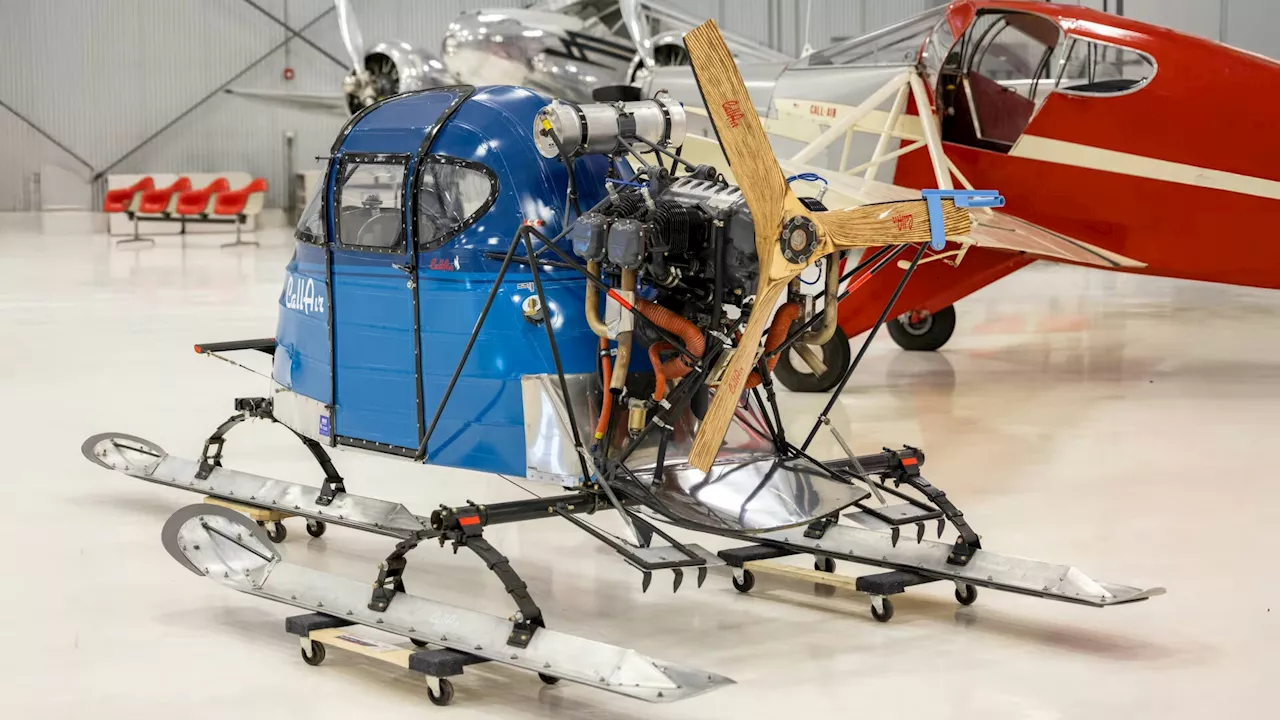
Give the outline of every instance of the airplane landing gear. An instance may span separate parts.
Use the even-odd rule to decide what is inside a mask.
[[[780,354],[773,375],[789,390],[796,392],[825,392],[834,388],[841,378],[851,362],[851,351],[848,338],[841,329],[837,327],[831,339],[821,346],[807,346],[820,358],[825,368],[822,373],[817,373],[792,350]]]
[[[918,311],[908,312],[889,322],[885,326],[893,340],[903,349],[911,351],[935,351],[941,348],[952,336],[955,326],[955,313],[954,306],[948,306],[936,312]]]

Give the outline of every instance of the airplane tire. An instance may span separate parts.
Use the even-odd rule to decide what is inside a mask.
[[[886,323],[887,330],[894,341],[903,349],[910,351],[935,351],[944,346],[954,332],[956,319],[954,306],[948,306],[935,313],[925,315],[912,323],[911,313],[904,314]]]
[[[796,392],[825,392],[835,387],[850,364],[851,358],[849,340],[838,326],[831,340],[820,347],[821,355],[828,370],[821,375],[814,374],[801,360],[793,361],[791,352],[782,353],[774,370],[775,377],[789,390]]]

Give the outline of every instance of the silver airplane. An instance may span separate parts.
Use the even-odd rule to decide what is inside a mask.
[[[539,0],[522,9],[481,9],[464,12],[447,27],[437,52],[399,40],[382,40],[367,48],[350,0],[335,0],[340,32],[352,69],[343,81],[341,94],[294,93],[252,89],[230,89],[227,93],[354,113],[382,98],[425,88],[459,84],[479,85],[508,84],[531,87],[569,101],[589,102],[599,88],[640,87],[657,68],[689,64],[682,40],[684,33],[700,21],[652,0]],[[791,57],[730,33],[723,33],[732,52],[742,62],[786,62]]]

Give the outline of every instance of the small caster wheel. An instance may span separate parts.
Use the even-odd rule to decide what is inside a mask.
[[[544,683],[548,685],[555,685],[560,682],[560,678],[542,673],[538,673],[539,679]]]
[[[322,664],[326,657],[326,650],[324,644],[311,640],[310,651],[309,655],[306,650],[299,649],[303,659],[308,665],[314,666],[318,666]]]
[[[268,538],[275,543],[282,543],[287,537],[287,530],[282,522],[275,522],[267,533]]]
[[[417,640],[419,639],[410,638],[411,643],[416,647],[421,648],[427,647],[428,643],[425,641]]]
[[[750,592],[753,588],[755,584],[755,575],[749,570],[743,570],[741,583],[735,575],[732,580],[733,587],[738,591],[742,593]]]
[[[871,613],[874,619],[882,623],[887,622],[894,616],[894,608],[892,603],[888,598],[884,598],[880,604],[883,609],[877,609],[877,605],[873,602],[871,609]]]
[[[319,520],[308,520],[306,526],[306,530],[309,535],[315,538],[318,538],[323,536],[327,530],[327,523]]]
[[[814,568],[817,571],[827,573],[834,573],[836,568],[836,561],[830,557],[823,557],[815,559]]]
[[[440,691],[438,695],[429,685],[427,690],[430,701],[437,706],[445,706],[450,704],[454,697],[454,689],[451,682],[446,678],[440,678],[438,682]]]
[[[971,605],[977,600],[978,592],[977,588],[969,584],[964,584],[963,588],[957,587],[955,591],[956,600],[962,605],[967,606]]]

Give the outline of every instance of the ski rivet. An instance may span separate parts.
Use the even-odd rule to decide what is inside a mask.
[[[316,606],[318,608],[324,607],[324,606],[323,602],[319,601],[317,601]]]
[[[224,578],[229,578],[229,572],[225,571],[224,572]]]
[[[447,635],[441,635],[441,642],[444,642],[448,640],[448,639]]]
[[[290,599],[293,600],[297,600],[297,596],[296,594],[292,594]]]
[[[512,660],[516,660],[518,659],[518,655],[514,653],[510,655],[510,659]]]
[[[815,543],[815,549],[821,549],[822,547],[820,543]]]
[[[409,632],[416,632],[416,628],[412,626],[411,625],[408,629]]]
[[[664,695],[662,691],[658,691],[657,693],[657,697],[662,698],[660,697],[664,697]]]
[[[483,649],[482,645],[476,644],[473,649],[476,650],[481,650]]]
[[[548,662],[544,662],[543,667],[545,669],[547,669],[551,667],[551,664]]]
[[[238,533],[237,532],[236,539],[238,540],[242,540],[242,534]]]
[[[249,499],[252,500],[256,500],[256,496],[255,495],[251,495]]]
[[[295,504],[293,509],[296,510],[300,509],[300,506],[296,504]]]
[[[378,620],[377,618],[376,624],[382,624],[384,623],[383,619],[379,618]]]
[[[198,550],[200,549],[200,545],[198,544],[193,545],[193,547],[194,550]]]
[[[351,616],[353,615],[353,611],[349,610],[346,613],[347,616]]]

